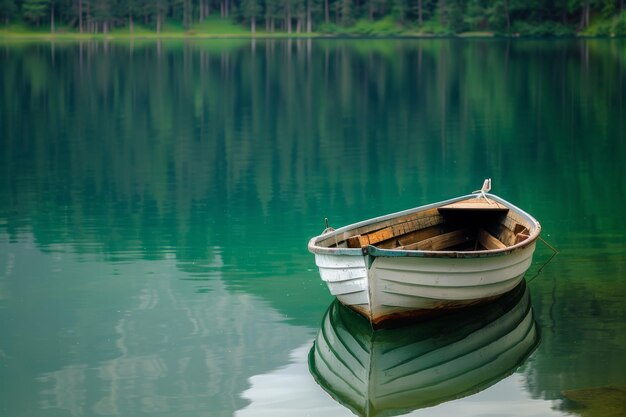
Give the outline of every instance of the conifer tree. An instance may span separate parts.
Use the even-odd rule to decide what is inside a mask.
[[[8,24],[10,20],[15,14],[17,8],[14,0],[0,0],[0,18],[2,18],[5,24]]]
[[[24,18],[29,21],[35,23],[38,27],[40,24],[40,20],[45,16],[48,9],[48,0],[25,0],[22,5],[22,13]]]

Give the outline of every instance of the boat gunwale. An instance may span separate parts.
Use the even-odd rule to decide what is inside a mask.
[[[483,194],[472,193],[454,198],[376,217],[341,227],[331,232],[312,237],[308,244],[308,250],[313,254],[362,256],[385,257],[420,257],[443,258],[476,258],[506,255],[510,253],[527,247],[535,243],[541,231],[541,225],[533,216],[511,203],[493,194],[485,193],[484,196],[497,202],[519,215],[533,226],[528,238],[518,243],[504,248],[472,251],[422,250],[392,249],[383,249],[372,245],[362,248],[335,248],[318,246],[318,242],[323,239],[342,234],[351,230],[362,227],[427,210],[441,207],[461,201],[482,197]]]

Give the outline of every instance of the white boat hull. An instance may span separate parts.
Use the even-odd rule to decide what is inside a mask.
[[[535,243],[505,256],[478,258],[381,257],[376,257],[368,269],[368,255],[355,256],[316,254],[315,259],[322,279],[327,285],[332,295],[336,296],[339,301],[364,315],[375,324],[399,316],[433,313],[433,310],[459,308],[492,299],[509,291],[519,284],[530,265],[535,247]]]
[[[327,285],[331,293],[342,303],[352,308],[368,318],[374,324],[391,319],[417,315],[430,315],[440,310],[455,309],[494,299],[512,289],[520,283],[531,264],[540,228],[539,224],[531,216],[498,197],[488,196],[511,211],[509,217],[525,225],[525,232],[529,234],[524,241],[499,248],[474,251],[457,251],[409,250],[401,248],[387,249],[369,245],[354,249],[336,244],[332,247],[326,246],[335,241],[344,241],[358,230],[375,233],[380,224],[390,229],[396,217],[418,219],[413,223],[433,221],[432,208],[438,208],[458,199],[383,217],[352,225],[313,238],[309,244],[309,250],[314,253],[321,278]],[[404,220],[403,227],[409,227],[410,221]],[[419,219],[420,213],[425,213],[423,219]]]

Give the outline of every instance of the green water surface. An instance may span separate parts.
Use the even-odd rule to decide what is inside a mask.
[[[306,359],[332,297],[321,283],[306,241],[323,230],[325,216],[335,226],[472,192],[488,177],[493,178],[493,192],[525,209],[542,223],[544,238],[561,252],[537,274],[553,252],[540,242],[527,278],[540,340],[539,346],[512,374],[479,393],[412,412],[415,416],[561,416],[571,412],[584,416],[621,416],[626,414],[626,168],[626,41],[620,40],[230,40],[115,43],[0,43],[0,415],[10,417],[103,416],[349,416],[353,413],[314,383]],[[580,403],[582,392],[597,397],[609,392],[602,408]]]

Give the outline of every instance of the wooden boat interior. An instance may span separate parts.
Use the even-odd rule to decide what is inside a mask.
[[[382,249],[437,251],[471,251],[500,250],[522,242],[529,238],[533,225],[517,213],[498,202],[483,197],[477,198],[473,197],[450,204],[413,213],[347,230],[342,233],[334,233],[329,237],[318,242],[319,246],[333,248],[362,248],[372,245]]]

